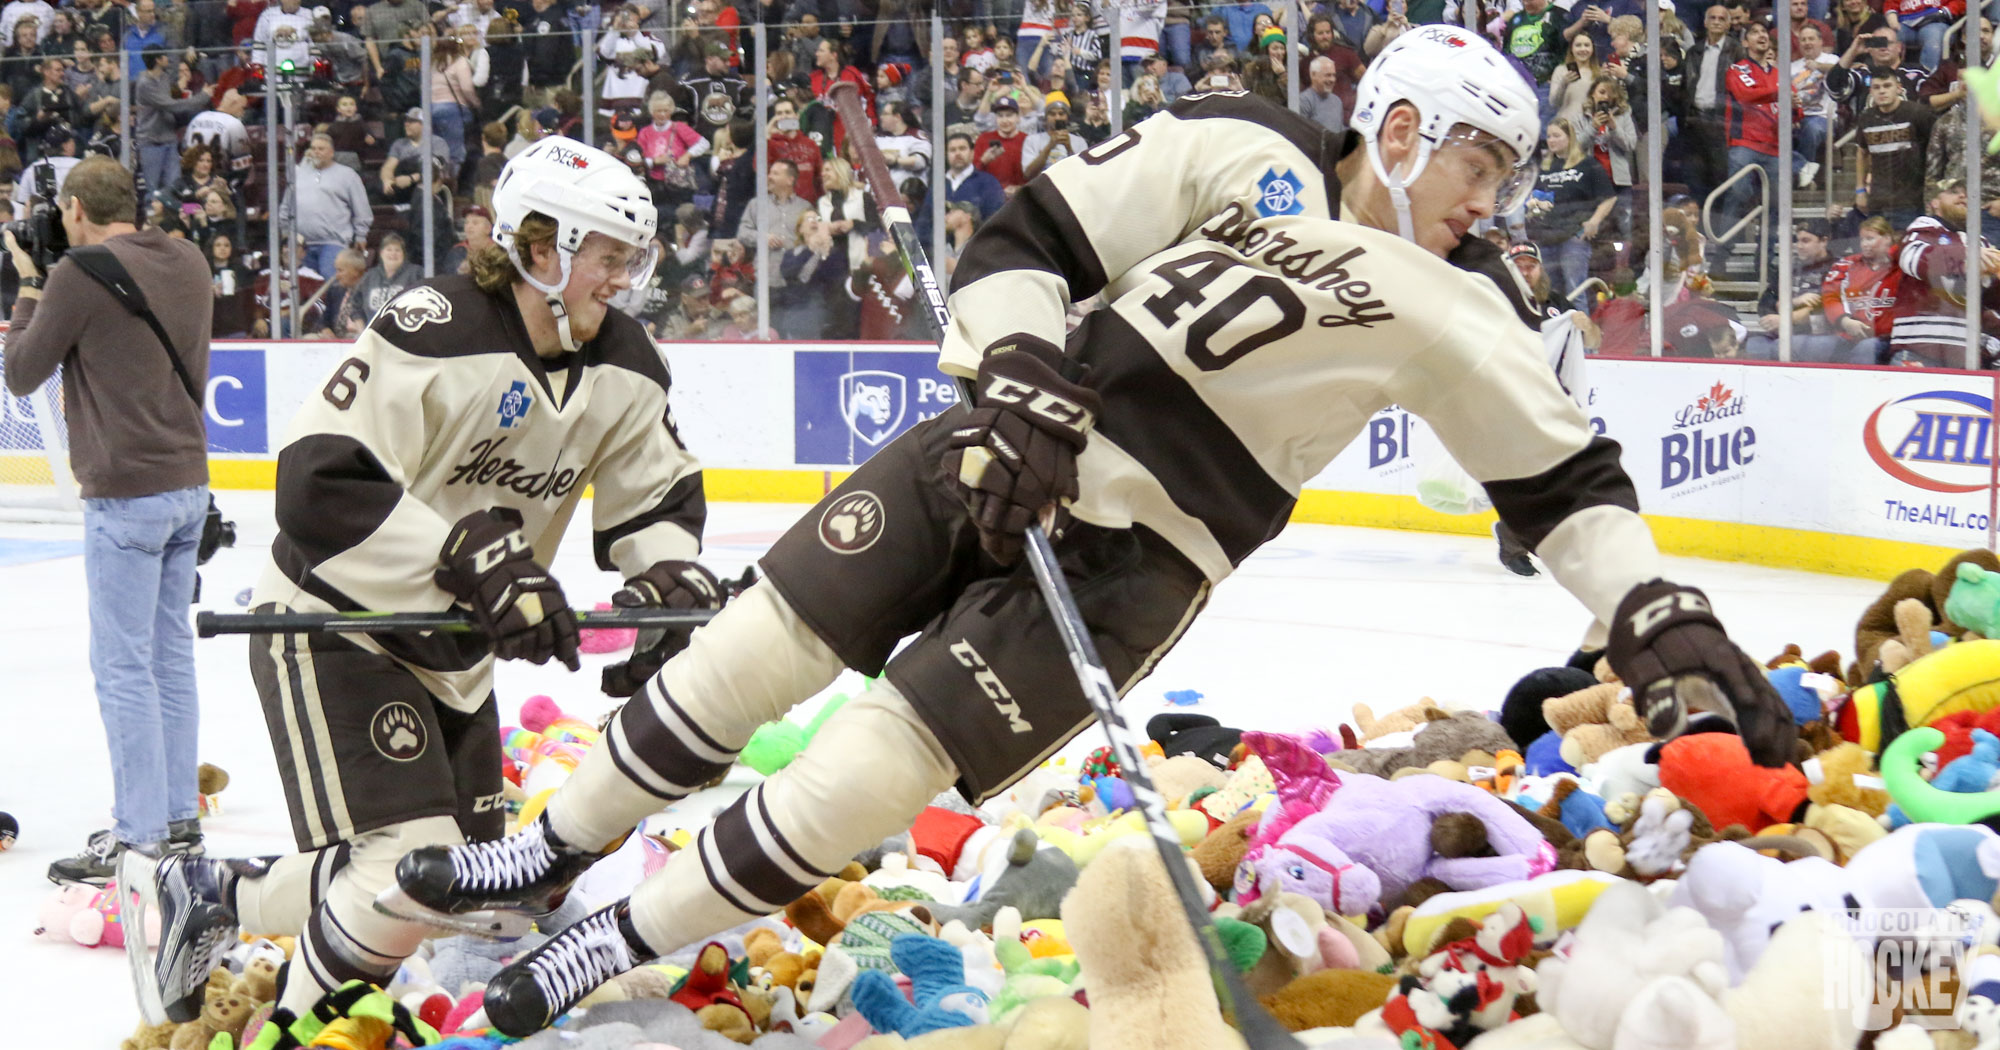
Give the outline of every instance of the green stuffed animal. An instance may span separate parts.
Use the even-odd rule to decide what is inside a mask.
[[[803,726],[788,720],[769,722],[757,729],[739,756],[740,763],[767,777],[790,764],[810,743],[822,725],[851,698],[845,693],[835,695],[808,724]]]

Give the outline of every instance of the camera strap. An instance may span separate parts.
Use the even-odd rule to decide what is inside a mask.
[[[125,308],[145,321],[157,337],[184,389],[200,411],[205,411],[205,403],[167,333],[151,309],[144,294],[123,265],[107,247],[100,245],[71,248],[67,256],[75,261],[81,270],[99,283]]]

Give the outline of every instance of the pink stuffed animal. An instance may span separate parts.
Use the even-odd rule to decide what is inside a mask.
[[[637,637],[637,630],[630,628],[584,628],[579,631],[579,650],[584,653],[601,654],[618,652],[633,647]],[[601,611],[615,608],[610,603],[600,602],[595,604],[595,609]]]
[[[52,939],[65,939],[83,946],[124,948],[124,930],[119,920],[115,879],[102,889],[82,884],[65,884],[53,891],[38,911],[34,936]],[[148,943],[157,943],[158,914],[149,912],[147,916]]]

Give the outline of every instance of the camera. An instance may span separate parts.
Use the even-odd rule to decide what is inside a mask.
[[[26,217],[7,223],[4,230],[12,233],[19,246],[28,253],[43,274],[49,273],[70,247],[56,202],[56,173],[52,164],[33,165],[35,183],[31,207]]]
[[[1070,125],[1067,117],[1057,118],[1052,117],[1047,122],[1049,131],[1066,131]]]
[[[1007,70],[1002,70],[997,73],[995,78],[997,82],[1004,84],[1009,84],[1013,82],[1013,75],[1011,71]]]

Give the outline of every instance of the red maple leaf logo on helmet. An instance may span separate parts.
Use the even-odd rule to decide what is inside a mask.
[[[583,157],[579,155],[572,158],[570,162],[574,168],[582,169],[587,168],[589,162]]]

